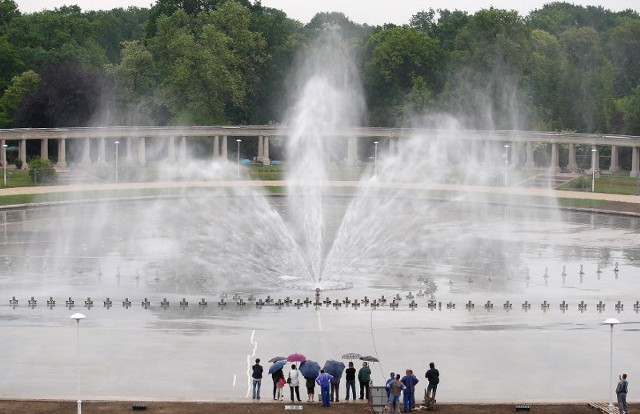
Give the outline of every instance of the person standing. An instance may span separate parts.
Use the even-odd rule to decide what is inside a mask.
[[[355,400],[356,398],[355,380],[356,370],[354,366],[353,362],[349,362],[348,367],[345,371],[346,375],[346,401],[350,400],[349,399],[350,392],[350,388],[352,392],[352,399]]]
[[[405,375],[400,381],[405,387],[403,393],[403,412],[406,413],[412,411],[414,407],[414,397],[415,387],[419,381],[413,374],[412,370],[408,369],[405,371]]]
[[[273,385],[273,399],[275,400],[279,400],[281,396],[281,388],[279,385],[280,379],[284,379],[284,374],[282,369],[278,369],[280,370],[275,371],[270,375],[272,375]]]
[[[626,373],[619,376],[619,381],[616,390],[617,399],[618,403],[618,407],[620,414],[628,414],[628,408],[626,399],[628,391],[628,386],[627,375]]]
[[[330,407],[329,399],[330,389],[330,384],[333,379],[333,376],[327,373],[322,368],[320,375],[316,379],[316,383],[321,386],[322,407]]]
[[[330,401],[333,402],[339,402],[339,388],[340,378],[342,377],[335,377],[335,375],[332,381],[331,380],[330,389]]]
[[[393,372],[390,373],[390,378],[386,381],[385,386],[387,398],[387,402],[390,403],[390,396],[391,390],[390,385],[395,379],[395,373]]]
[[[360,392],[359,399],[365,399],[363,398],[369,399],[369,388],[371,377],[371,371],[369,367],[367,362],[363,362],[363,365],[358,372],[358,378],[360,386]]]
[[[427,392],[427,397],[435,400],[436,392],[439,381],[439,371],[435,368],[435,364],[432,362],[429,364],[430,368],[425,375],[428,381]]]
[[[391,413],[399,413],[399,405],[400,395],[402,391],[406,389],[400,380],[400,376],[398,373],[393,380],[388,381],[386,386],[389,390],[389,407]]]
[[[308,398],[307,402],[314,402],[315,382],[315,378],[307,377],[305,377],[306,382],[306,386]]]
[[[294,402],[294,391],[298,402],[301,402],[299,388],[299,372],[296,368],[296,365],[292,363],[291,370],[288,375],[288,381],[290,388],[290,393],[291,401]]]
[[[260,359],[256,357],[255,363],[252,367],[252,399],[256,399],[260,400],[260,396],[261,382],[263,374],[263,368],[260,364]]]

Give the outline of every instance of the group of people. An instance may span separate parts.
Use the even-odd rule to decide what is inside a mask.
[[[295,364],[293,364],[286,378],[283,369],[275,370],[271,375],[273,386],[273,400],[279,401],[284,399],[284,385],[289,385],[291,401],[301,402],[299,389],[303,377],[307,392],[307,402],[315,402],[315,386],[319,384],[321,398],[323,407],[329,407],[331,402],[339,402],[339,386],[341,377],[336,378],[323,369],[317,377],[305,377],[301,375]],[[403,412],[409,412],[415,408],[415,387],[419,381],[411,369],[406,369],[404,378],[392,372],[385,385],[388,401],[388,406],[394,410],[390,412],[399,412],[399,405],[400,395],[403,394]],[[362,366],[357,372],[353,362],[349,362],[345,371],[346,389],[345,401],[356,400],[356,378],[359,384],[359,400],[369,399],[371,379],[371,370],[367,362],[363,362]],[[263,368],[260,364],[260,360],[258,357],[252,367],[252,399],[260,400],[260,392],[263,373]],[[429,368],[425,375],[428,382],[427,391],[427,397],[434,400],[439,380],[439,372],[432,361]]]
[[[411,369],[406,369],[404,377],[391,371],[390,376],[385,385],[388,402],[386,408],[388,413],[396,413],[400,412],[400,396],[402,393],[402,405],[404,414],[415,409],[415,388],[419,381]],[[439,371],[435,368],[435,364],[431,361],[429,370],[424,374],[428,382],[427,391],[427,399],[431,401],[435,401],[436,392],[439,381]]]

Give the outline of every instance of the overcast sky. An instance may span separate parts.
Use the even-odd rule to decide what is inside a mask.
[[[435,9],[464,10],[472,14],[478,10],[488,8],[492,6],[499,9],[515,9],[522,15],[526,15],[532,10],[540,8],[553,0],[370,0],[261,0],[264,6],[271,7],[282,10],[290,17],[306,23],[318,12],[337,11],[343,13],[353,21],[360,24],[380,25],[385,23],[406,24],[415,13],[431,8]],[[15,0],[22,12],[32,12],[44,9],[51,9],[65,5],[78,5],[84,10],[109,9],[120,7],[125,8],[130,6],[149,7],[156,1],[150,0]],[[576,0],[568,2],[579,5],[602,6],[613,11],[619,11],[631,8],[640,12],[640,0]]]

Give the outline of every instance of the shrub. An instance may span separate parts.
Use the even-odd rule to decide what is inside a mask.
[[[43,159],[39,157],[34,157],[28,164],[29,175],[34,184],[46,184],[54,182],[56,179],[56,173],[54,165],[51,161],[47,159]]]

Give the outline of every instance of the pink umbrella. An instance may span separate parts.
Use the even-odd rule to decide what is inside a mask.
[[[306,360],[306,358],[304,355],[297,353],[293,353],[288,356],[287,359],[288,362],[302,362]]]

